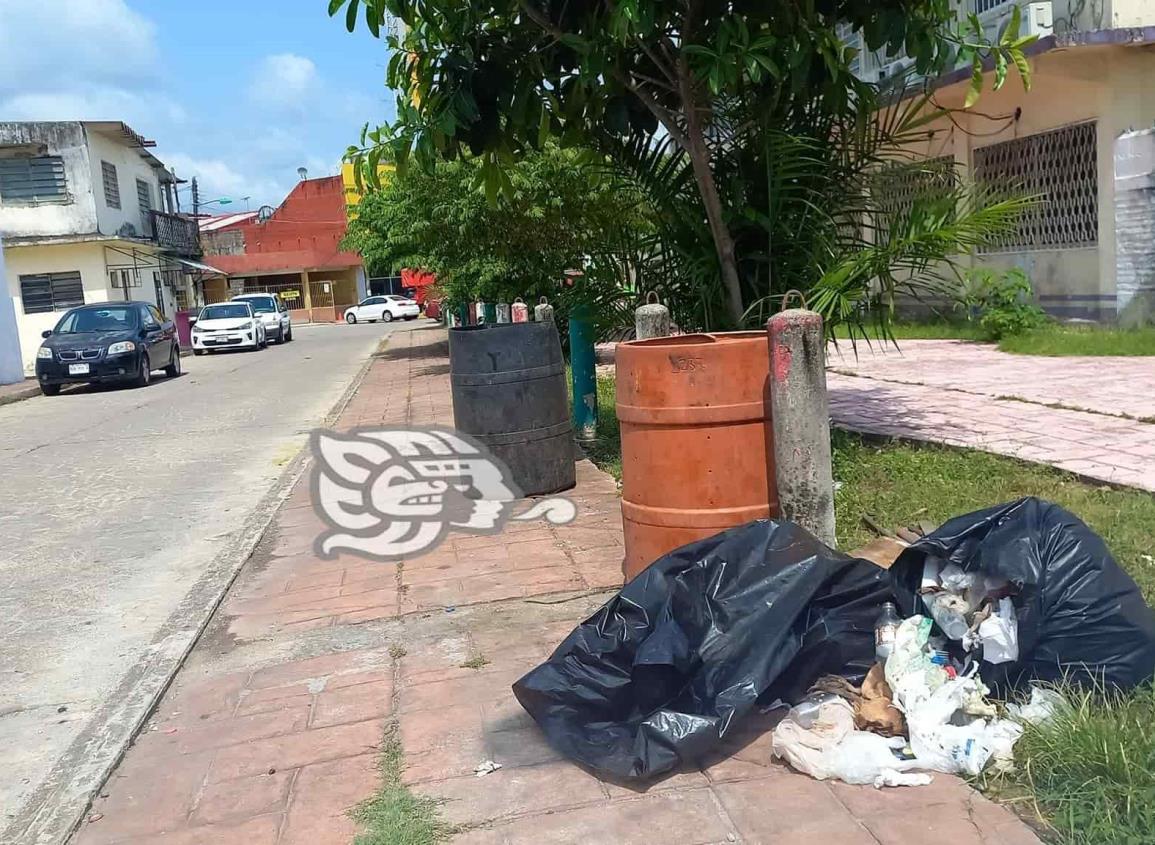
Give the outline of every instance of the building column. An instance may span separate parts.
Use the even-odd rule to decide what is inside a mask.
[[[0,241],[0,384],[18,383],[24,380],[23,361],[14,304],[11,296],[9,282],[6,273],[2,241]]]
[[[310,288],[308,274],[305,270],[300,273],[302,288],[302,295],[305,309],[311,311],[312,305]]]

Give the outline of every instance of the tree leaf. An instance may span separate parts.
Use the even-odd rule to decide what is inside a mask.
[[[982,61],[977,55],[972,62],[972,74],[970,84],[967,91],[964,103],[964,108],[970,109],[978,100],[981,95],[983,87],[983,76]]]
[[[346,29],[351,33],[355,31],[357,18],[358,8],[360,0],[348,0],[348,6],[346,14]]]
[[[1012,48],[1009,52],[1023,82],[1024,88],[1029,91],[1032,83],[1031,74],[1031,69],[1027,58],[1021,50]]]
[[[348,0],[330,0],[328,7],[328,14],[333,17]]]
[[[1007,44],[1016,41],[1019,37],[1021,22],[1021,6],[1016,3],[1012,7],[1011,18],[1000,40],[1001,44]]]
[[[995,76],[993,90],[999,90],[1003,85],[1006,79],[1007,75],[1008,64],[1006,55],[1004,51],[999,49],[994,50],[995,68]]]

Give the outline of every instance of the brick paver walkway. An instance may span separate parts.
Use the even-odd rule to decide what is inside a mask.
[[[938,775],[930,788],[882,791],[814,781],[771,762],[767,724],[750,722],[716,759],[642,791],[601,781],[556,754],[512,696],[509,684],[537,663],[620,582],[621,528],[617,490],[611,479],[583,460],[573,498],[579,506],[579,519],[570,526],[521,525],[495,537],[458,537],[428,554],[397,564],[376,564],[350,557],[320,562],[310,551],[320,525],[309,504],[306,484],[299,484],[147,726],[96,802],[75,840],[82,845],[204,843],[345,845],[357,834],[347,810],[374,793],[382,738],[398,736],[404,755],[403,780],[417,793],[438,799],[442,817],[458,826],[459,843],[728,843],[918,845],[939,841],[960,845],[1037,845],[1038,839],[1007,810],[984,799],[955,778]],[[394,334],[389,350],[375,364],[339,423],[343,427],[385,422],[448,423],[451,417],[444,335],[439,329]],[[480,779],[472,771],[484,759],[504,767]]]
[[[1149,358],[1063,358],[1009,355],[990,345],[953,341],[903,341],[900,350],[860,347],[857,361],[848,348],[828,353],[831,416],[839,426],[869,433],[917,439],[979,449],[1046,464],[1091,478],[1155,491],[1155,363]]]

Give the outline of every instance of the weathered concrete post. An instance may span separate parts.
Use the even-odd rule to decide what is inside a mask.
[[[0,384],[19,383],[24,380],[23,359],[14,306],[9,290],[5,267],[2,242],[0,242]]]
[[[828,403],[824,363],[823,321],[819,314],[805,309],[788,309],[770,317],[767,326],[770,343],[770,391],[777,487],[782,516],[801,525],[829,546],[835,546],[835,528]]]
[[[660,304],[656,292],[652,291],[647,296],[647,303],[635,309],[635,319],[636,339],[641,340],[669,336],[671,332],[670,310],[664,305]]]
[[[548,302],[546,296],[541,296],[539,304],[534,307],[534,318],[535,322],[554,322],[554,309]]]

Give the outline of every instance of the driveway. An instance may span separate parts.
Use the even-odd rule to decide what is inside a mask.
[[[980,449],[1057,467],[1089,478],[1155,491],[1155,359],[1144,357],[1056,357],[1009,355],[992,345],[957,341],[900,341],[900,348],[859,345],[857,358],[848,343],[827,349],[831,415],[837,425],[854,430]]]
[[[186,374],[176,380],[159,377],[146,389],[73,389],[53,398],[39,397],[0,408],[0,702],[0,830],[13,821],[45,820],[85,797],[107,770],[193,640],[258,537],[301,461],[295,458],[311,429],[321,424],[343,397],[384,334],[398,328],[378,325],[298,327],[292,343],[263,350],[184,358]]]

